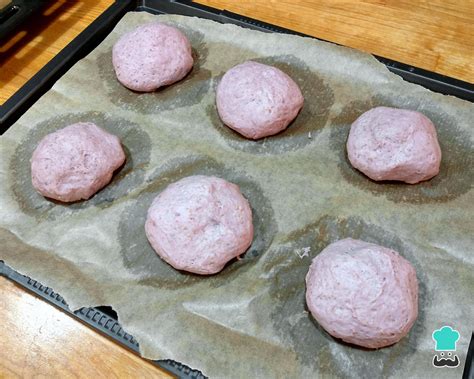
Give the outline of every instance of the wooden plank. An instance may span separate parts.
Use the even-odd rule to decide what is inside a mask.
[[[0,368],[0,378],[29,378],[33,377],[54,378],[134,377],[139,378],[173,378],[169,374],[93,330],[51,305],[24,290],[5,278],[0,277],[0,323],[1,327]]]
[[[474,0],[426,0],[413,2],[408,0],[364,0],[360,1],[320,0],[246,0],[240,1],[218,0],[197,0],[196,2],[217,8],[227,10],[357,49],[470,82],[474,84]]]

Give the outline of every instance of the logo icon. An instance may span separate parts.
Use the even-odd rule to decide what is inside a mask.
[[[432,334],[432,338],[435,342],[435,349],[436,353],[433,358],[433,363],[434,367],[439,368],[445,367],[452,368],[458,367],[460,363],[458,356],[452,353],[456,351],[456,344],[460,337],[460,335],[458,331],[449,326],[443,326],[441,329],[435,330]],[[438,353],[440,356],[439,358]]]

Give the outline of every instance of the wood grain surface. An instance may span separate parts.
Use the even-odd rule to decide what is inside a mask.
[[[59,1],[49,1],[40,14],[29,20],[13,35],[0,43],[0,106],[9,98],[60,51],[112,4],[114,0],[91,0],[71,1],[61,0]]]
[[[0,378],[103,378],[107,377],[124,378],[172,378],[172,376],[160,370],[156,366],[125,349],[49,304],[22,289],[5,278],[0,277]]]
[[[226,10],[294,30],[313,36],[435,72],[474,83],[474,0],[363,0],[359,1],[321,0],[244,0],[240,1],[218,0],[199,0],[195,2]]]
[[[474,82],[474,71],[472,67],[474,48],[474,0],[437,0],[413,2],[405,0],[339,1],[327,0],[281,0],[277,1],[261,0],[242,1],[222,0],[200,0],[197,2],[238,13],[318,37],[467,81]],[[169,377],[154,366],[55,308],[0,277],[0,378],[33,377],[53,378],[58,377]],[[113,0],[96,0],[66,1],[55,1],[45,15],[31,23],[10,40],[0,45],[0,105],[111,4]]]

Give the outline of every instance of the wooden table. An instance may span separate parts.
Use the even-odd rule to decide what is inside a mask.
[[[221,0],[199,0],[200,3],[228,10],[315,36],[474,83],[473,57],[474,51],[474,0],[437,0],[413,2],[406,0],[367,0],[363,1],[303,0],[259,0],[243,1]],[[97,376],[169,377],[165,373],[50,305],[38,299],[4,278],[0,278],[0,377],[90,377]],[[0,105],[71,40],[111,4],[113,0],[86,0],[74,2],[56,1],[50,11],[48,19],[29,26],[27,33],[21,33],[8,42],[0,46]]]

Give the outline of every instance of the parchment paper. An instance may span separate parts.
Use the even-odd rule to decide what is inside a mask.
[[[0,139],[1,210],[0,233],[0,258],[15,269],[34,278],[63,295],[72,309],[84,306],[111,305],[118,313],[120,324],[139,341],[141,352],[146,358],[169,358],[185,363],[211,377],[267,378],[352,377],[460,377],[474,321],[472,301],[474,292],[473,219],[473,104],[437,94],[403,81],[367,54],[306,38],[276,34],[266,34],[195,18],[129,13],[95,51],[77,64]],[[396,249],[415,266],[420,283],[419,318],[408,336],[394,346],[374,351],[357,348],[332,339],[309,315],[304,300],[304,278],[312,258],[331,242],[347,237],[358,238]],[[256,230],[254,244],[241,260],[234,261],[216,276],[204,277],[177,272],[160,260],[149,246],[143,228],[147,209],[154,197],[168,184],[191,174],[213,174],[238,184],[252,205]],[[437,127],[443,156],[440,174],[430,181],[415,185],[373,182],[349,166],[344,149],[350,123],[359,115],[376,105],[395,106],[418,110],[430,117]],[[127,163],[108,186],[90,200],[68,205],[54,203],[38,195],[31,186],[29,161],[33,150],[44,135],[76,121],[91,121],[120,136],[127,151]],[[279,135],[256,142],[246,140],[223,126],[216,115],[214,89],[222,73],[249,58],[280,67],[299,83],[305,97],[304,109],[289,129]],[[198,63],[184,81],[152,94],[136,94],[122,87],[115,79],[111,63],[111,47],[121,34],[152,19],[178,26],[190,39]],[[435,369],[432,365],[434,343],[430,334],[443,325],[451,325],[462,334],[457,346],[462,366],[456,369]]]

